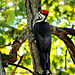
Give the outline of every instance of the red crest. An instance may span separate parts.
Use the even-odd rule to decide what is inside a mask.
[[[49,11],[44,9],[45,10],[41,10],[46,14],[49,14]]]

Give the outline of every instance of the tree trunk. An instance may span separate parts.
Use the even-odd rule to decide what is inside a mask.
[[[32,32],[32,28],[35,22],[35,18],[37,17],[35,17],[37,12],[41,10],[41,0],[25,0],[26,13],[27,17],[27,35],[29,43],[29,45],[31,53],[32,58],[33,66],[34,71],[41,74],[43,73],[43,71],[40,65],[40,62],[39,53],[36,46],[35,42],[32,40],[34,39],[32,35],[33,35]]]
[[[0,52],[0,75],[6,75],[4,68],[2,64],[2,54]]]

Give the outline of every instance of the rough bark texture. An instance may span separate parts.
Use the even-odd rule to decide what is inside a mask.
[[[6,75],[4,68],[2,64],[2,54],[0,52],[0,75]]]
[[[28,22],[27,27],[27,35],[29,43],[30,51],[31,49],[31,54],[33,62],[33,67],[35,72],[43,73],[43,71],[40,65],[40,62],[39,53],[36,46],[35,42],[32,40],[34,39],[32,35],[32,28],[35,22],[35,18],[37,17],[35,17],[37,12],[40,11],[41,7],[41,0],[26,0],[25,3],[26,8],[27,22]],[[33,42],[32,43],[32,41],[33,41]]]

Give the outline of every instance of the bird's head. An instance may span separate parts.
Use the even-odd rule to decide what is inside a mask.
[[[49,11],[47,10],[40,10],[42,11],[38,12],[38,20],[37,18],[36,22],[41,22],[45,21],[49,13]]]

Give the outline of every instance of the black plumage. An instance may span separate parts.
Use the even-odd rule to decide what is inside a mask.
[[[51,33],[50,26],[48,22],[42,21],[43,22],[38,22],[34,24],[33,32],[34,34],[34,39],[36,40],[36,44],[39,51],[40,61],[41,66],[44,71],[43,75],[46,75],[46,71],[49,70],[50,72],[50,56],[51,42]]]

